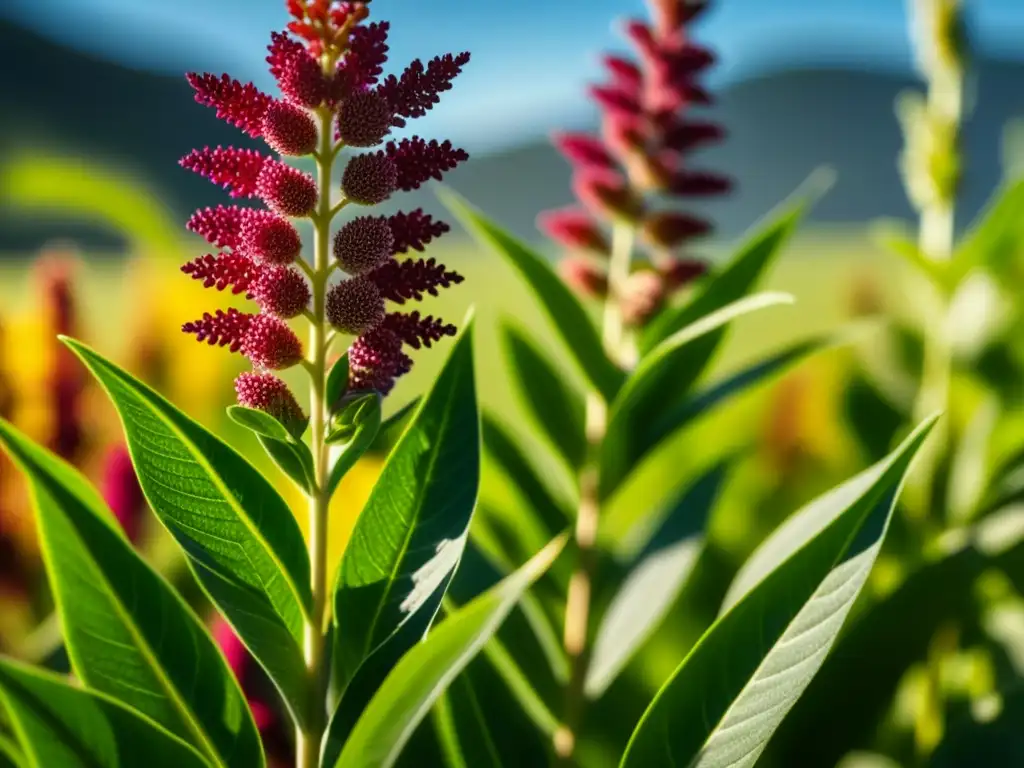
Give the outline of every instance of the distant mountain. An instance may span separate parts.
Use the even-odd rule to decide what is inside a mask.
[[[710,114],[730,130],[729,141],[699,157],[700,165],[736,176],[739,182],[736,194],[706,207],[725,236],[737,234],[794,189],[815,167],[825,163],[837,169],[840,182],[814,212],[814,221],[845,224],[883,216],[905,217],[911,214],[894,164],[902,142],[892,107],[896,94],[916,83],[894,75],[839,68],[777,72],[733,86],[720,95],[719,105]],[[176,161],[192,147],[221,144],[257,146],[238,131],[218,121],[210,110],[194,105],[185,80],[140,72],[61,47],[10,23],[0,22],[0,158],[22,146],[56,148],[115,163],[145,179],[182,218],[195,207],[225,201],[220,190],[177,167]],[[570,202],[567,166],[547,144],[538,142],[499,154],[477,157],[446,179],[450,185],[524,237],[533,237],[536,212]],[[986,60],[979,68],[978,104],[965,131],[970,167],[962,202],[964,221],[978,210],[1001,177],[1000,155],[1002,127],[1008,119],[1024,115],[1024,64]],[[117,242],[116,235],[55,223],[24,222],[3,213],[0,199],[0,251],[23,251],[55,236],[74,236],[90,245],[109,246]],[[402,207],[438,208],[431,192],[399,196]]]

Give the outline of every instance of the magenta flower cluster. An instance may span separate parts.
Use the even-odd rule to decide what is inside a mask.
[[[624,295],[618,297],[626,320],[636,325],[647,321],[668,296],[704,273],[706,265],[685,252],[690,241],[711,231],[709,221],[674,209],[658,209],[656,200],[720,195],[731,189],[728,178],[690,166],[689,154],[723,138],[724,132],[717,124],[691,117],[691,107],[711,105],[713,99],[698,80],[715,59],[711,52],[691,41],[687,26],[707,8],[707,3],[684,0],[651,0],[654,21],[628,20],[624,32],[638,55],[636,61],[612,54],[603,58],[609,81],[590,90],[601,112],[600,134],[564,133],[554,137],[557,147],[573,166],[573,189],[579,205],[542,214],[538,224],[549,236],[575,253],[562,261],[563,277],[584,295],[603,296],[609,291],[605,260],[612,249],[606,225],[616,223],[634,228],[650,257],[650,266],[631,276]]]
[[[469,54],[439,56],[425,64],[416,60],[399,75],[386,76],[388,23],[367,23],[366,3],[293,0],[287,4],[293,17],[288,33],[273,33],[267,63],[282,95],[278,99],[226,75],[188,74],[197,102],[215,109],[217,116],[254,138],[261,138],[280,156],[315,156],[322,142],[317,120],[327,110],[332,116],[331,153],[345,147],[371,150],[350,156],[342,173],[341,190],[347,205],[375,206],[399,191],[410,191],[454,168],[469,156],[450,143],[413,137],[385,142],[390,132],[429,111],[469,59]],[[256,369],[235,381],[240,404],[270,411],[292,427],[306,419],[285,384],[272,373],[302,362],[304,346],[286,321],[309,313],[312,293],[301,258],[302,242],[293,219],[317,219],[321,191],[313,177],[278,158],[255,150],[221,146],[194,150],[180,164],[223,187],[232,198],[261,201],[265,208],[232,205],[198,210],[187,226],[219,250],[191,260],[181,270],[205,286],[242,295],[256,303],[260,311],[217,310],[182,326],[198,340],[244,354]],[[421,299],[463,279],[432,259],[400,258],[447,232],[449,226],[418,210],[386,216],[356,216],[338,231],[334,240],[335,267],[345,276],[326,296],[327,318],[337,332],[357,336],[350,350],[350,387],[388,392],[413,363],[404,350],[426,346],[456,331],[454,326],[427,315],[389,311],[386,304]]]

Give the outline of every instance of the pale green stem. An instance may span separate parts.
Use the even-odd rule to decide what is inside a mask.
[[[598,470],[595,455],[605,435],[607,419],[607,405],[599,393],[592,391],[587,396],[585,429],[590,448],[588,461],[581,471],[579,482],[579,501],[574,532],[577,560],[576,568],[570,580],[567,596],[563,643],[569,662],[570,676],[566,685],[562,722],[554,733],[553,743],[557,765],[574,766],[577,742],[586,702],[585,686],[590,660],[588,643],[594,572],[597,564],[595,548],[599,523]],[[603,313],[602,342],[610,358],[624,367],[632,366],[635,353],[625,332],[620,304],[623,288],[630,272],[634,233],[630,225],[616,224],[613,234],[613,244],[608,273],[609,285]]]
[[[307,728],[296,728],[296,768],[317,768],[319,761],[319,751],[325,725],[325,706],[328,672],[326,661],[324,627],[327,599],[327,547],[329,496],[327,489],[328,467],[328,453],[325,438],[328,404],[324,402],[327,371],[325,299],[327,280],[330,270],[329,246],[332,215],[331,198],[331,174],[334,155],[332,112],[324,107],[318,111],[320,138],[317,160],[318,205],[314,221],[314,258],[311,279],[313,297],[308,356],[310,379],[310,445],[314,461],[315,485],[309,504],[309,548],[311,572],[312,610],[304,629],[303,654],[308,675],[309,695]]]
[[[923,290],[927,290],[924,313],[922,378],[914,410],[914,422],[919,422],[935,412],[948,410],[952,363],[948,299],[935,285],[929,284]],[[953,256],[955,244],[955,199],[938,199],[920,210],[919,249],[926,259],[939,263],[948,262]],[[938,510],[932,510],[935,476],[949,440],[948,417],[938,423],[920,453],[912,480],[918,503],[910,508],[925,520]],[[928,111],[951,124],[958,127],[962,119],[963,101],[963,72],[956,68],[945,68],[931,74],[928,93]]]

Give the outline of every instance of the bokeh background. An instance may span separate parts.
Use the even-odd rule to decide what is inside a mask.
[[[69,368],[54,334],[76,335],[135,372],[261,463],[254,442],[223,417],[242,358],[197,344],[178,330],[182,323],[230,300],[202,289],[177,269],[205,247],[182,227],[194,208],[226,202],[220,190],[178,167],[177,160],[195,146],[246,143],[246,138],[195,103],[182,75],[189,70],[220,72],[272,89],[263,61],[269,33],[287,20],[279,0],[140,2],[129,0],[1,0],[0,5],[0,411],[39,440],[62,449],[100,484],[119,458],[119,426],[102,393]],[[714,260],[822,165],[836,177],[770,276],[767,285],[795,293],[797,305],[738,323],[717,366],[724,371],[798,338],[837,327],[859,314],[910,312],[913,302],[897,260],[876,244],[881,221],[914,224],[896,163],[903,141],[893,105],[901,90],[921,87],[910,44],[906,3],[893,0],[719,0],[694,33],[721,57],[708,83],[718,98],[712,114],[730,133],[727,141],[700,156],[703,164],[736,179],[736,192],[699,208],[716,222],[716,235],[696,248]],[[468,148],[472,159],[445,182],[516,234],[558,257],[534,227],[538,212],[570,203],[569,168],[547,141],[552,129],[595,127],[598,115],[586,98],[586,84],[599,76],[598,53],[623,47],[614,19],[643,12],[642,0],[558,0],[537,4],[474,0],[375,0],[373,13],[392,22],[392,67],[447,51],[471,50],[474,59],[441,104],[407,131],[451,140]],[[715,546],[701,578],[726,583],[729,574],[787,511],[865,465],[844,409],[851,355],[841,350],[821,355],[733,403],[684,438],[650,472],[680,478],[711,459],[705,449],[750,451],[713,525]],[[957,222],[967,226],[1002,182],[1024,172],[1024,7],[1020,0],[969,0],[973,57],[964,140],[967,163]],[[478,314],[481,393],[487,410],[515,431],[520,406],[506,378],[495,324],[510,315],[557,349],[553,335],[515,274],[456,228],[429,251],[469,278],[428,307],[457,322],[472,303]],[[0,568],[5,590],[0,646],[37,654],[53,640],[46,593],[24,596],[19,586],[41,575],[24,491],[8,463],[0,462]],[[381,464],[379,457],[365,460],[339,493],[331,547],[336,556]],[[678,662],[681,641],[715,611],[709,602],[643,657],[641,674],[656,682]],[[528,500],[490,463],[485,467],[484,505],[511,515]],[[421,351],[415,372],[400,384],[385,409],[394,411],[420,391],[445,354]],[[389,202],[394,209],[419,207],[451,221],[428,187]],[[155,560],[172,559],[155,529],[144,538]],[[548,476],[556,493],[571,494],[562,477]]]

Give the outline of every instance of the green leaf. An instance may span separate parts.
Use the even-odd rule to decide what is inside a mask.
[[[4,703],[31,765],[41,768],[170,768],[206,768],[210,765],[192,748],[151,721],[105,695],[75,687],[62,678],[0,657],[0,700]]]
[[[953,257],[951,281],[954,286],[973,269],[979,266],[988,266],[998,273],[1004,270],[1016,255],[1024,234],[1024,179],[1018,179],[1008,183],[994,193],[986,208],[960,242]]]
[[[656,428],[666,410],[682,400],[701,374],[707,350],[719,343],[722,329],[733,320],[745,314],[764,308],[792,302],[792,296],[780,293],[763,293],[747,297],[727,305],[683,328],[661,343],[642,359],[611,405],[606,435],[600,450],[600,498],[607,499],[633,468],[663,437]]]
[[[291,441],[291,436],[285,426],[272,416],[262,411],[238,405],[232,405],[227,408],[227,413],[231,420],[257,434],[268,438],[284,442]]]
[[[275,464],[280,469],[307,495],[311,495],[315,490],[313,459],[309,448],[304,444],[292,440],[286,441],[277,440],[257,434],[258,441]]]
[[[633,734],[621,763],[623,767],[673,764],[702,768],[754,765],[776,728],[807,686],[829,650],[870,571],[885,534],[901,486],[911,460],[935,422],[934,417],[921,425],[886,459],[826,494],[792,517],[758,549],[736,579],[726,600],[727,610],[704,635],[652,701]]]
[[[451,614],[419,644],[412,648],[393,669],[358,721],[334,768],[391,768],[410,736],[438,698],[494,634],[523,594],[555,560],[565,545],[566,537],[562,536],[552,542],[521,568],[482,595]]]
[[[311,601],[308,557],[302,534],[289,508],[270,483],[236,451],[172,405],[166,399],[80,342],[63,339],[103,385],[119,414],[141,486],[152,509],[186,554],[188,563],[198,581],[278,687],[296,720],[305,722],[306,673],[301,650],[303,626]]]
[[[551,492],[537,474],[529,459],[522,452],[516,442],[496,418],[485,412],[482,417],[482,435],[484,447],[518,489],[529,508],[536,516],[544,530],[547,540],[561,532],[569,523],[569,516],[565,507]]]
[[[334,364],[329,371],[325,389],[325,401],[332,413],[336,405],[346,393],[349,379],[349,362],[347,351]]]
[[[584,427],[585,415],[585,402],[582,394],[568,383],[565,377],[540,349],[531,341],[526,333],[507,319],[500,326],[504,343],[509,359],[511,372],[523,400],[536,425],[571,469],[579,469],[584,461],[587,445]]]
[[[330,725],[327,755],[336,750],[381,681],[404,652],[421,639],[432,622],[461,557],[477,499],[480,461],[479,419],[474,380],[471,324],[456,342],[448,361],[385,465],[347,545],[334,588],[334,619],[337,629],[334,661],[344,693]]]
[[[377,436],[368,451],[379,453],[385,453],[389,451],[398,435],[400,429],[404,430],[405,423],[408,417],[413,413],[420,403],[420,398],[416,397],[404,405],[383,421]]]
[[[3,733],[0,733],[0,767],[5,768],[27,768],[27,762],[25,757],[17,743]]]
[[[515,268],[531,288],[574,359],[592,386],[608,401],[612,399],[624,380],[624,373],[612,363],[604,352],[598,332],[585,309],[573,293],[558,276],[545,258],[511,235],[456,194],[448,190],[443,190],[438,194],[442,201],[476,238],[487,244]]]
[[[712,467],[678,498],[642,550],[632,561],[629,572],[600,620],[585,685],[585,692],[589,698],[599,698],[630,659],[662,622],[684,585],[698,559],[703,543],[705,525],[719,493],[727,468],[727,461]]]
[[[901,258],[927,278],[943,292],[949,292],[954,287],[950,279],[949,262],[937,262],[923,254],[909,229],[903,221],[882,220],[873,224],[870,229],[871,238],[882,247]]]
[[[785,202],[766,217],[766,221],[758,225],[753,233],[747,237],[727,264],[687,303],[665,310],[650,323],[640,339],[641,353],[647,354],[668,337],[720,308],[745,296],[752,290],[787,242],[806,213],[831,184],[831,173],[819,169],[809,177],[793,196],[797,200]],[[720,332],[715,344],[705,351],[706,360],[688,360],[689,368],[704,369],[724,335]]]
[[[434,708],[434,719],[440,741],[446,757],[446,764],[453,768],[502,768],[503,763],[490,732],[490,728],[481,709],[479,698],[467,670],[454,680],[448,692],[441,696]]]
[[[333,444],[354,441],[358,433],[373,433],[365,438],[367,448],[379,431],[381,424],[381,396],[379,392],[371,392],[349,393],[337,407],[337,411],[331,419],[330,430],[326,438],[327,444]]]
[[[92,689],[112,695],[225,765],[245,767],[264,764],[260,740],[241,689],[207,631],[193,612],[163,579],[145,563],[122,534],[105,503],[76,469],[40,447],[0,418],[0,444],[28,477],[40,532],[42,548],[70,659],[77,675]]]

